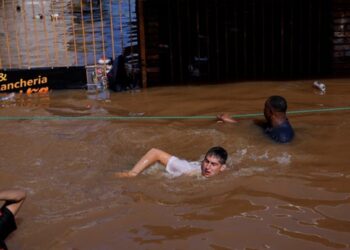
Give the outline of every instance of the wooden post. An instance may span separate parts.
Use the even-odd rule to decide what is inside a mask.
[[[144,22],[144,14],[143,1],[145,0],[137,0],[137,18],[139,30],[138,31],[139,40],[140,60],[141,77],[142,83],[142,87],[145,88],[147,87],[147,72],[146,51],[145,33]]]

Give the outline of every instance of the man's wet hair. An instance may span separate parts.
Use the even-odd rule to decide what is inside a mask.
[[[270,96],[267,101],[270,106],[274,111],[279,112],[286,112],[287,110],[287,103],[286,99],[281,96]]]
[[[225,164],[227,159],[228,155],[227,151],[224,148],[217,146],[209,149],[205,157],[209,156],[213,156],[219,159],[219,161],[221,164]]]

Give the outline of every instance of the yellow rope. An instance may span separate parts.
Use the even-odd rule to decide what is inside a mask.
[[[94,25],[93,14],[93,10],[92,1],[90,0],[90,17],[91,21],[92,35],[93,48],[94,56],[94,64],[96,65],[97,63],[96,52],[95,35]]]
[[[24,23],[24,27],[25,43],[26,44],[25,48],[26,52],[27,66],[29,69],[31,66],[31,57],[29,53],[28,44],[29,44],[28,39],[28,30],[26,16],[26,9],[25,5],[24,0],[22,0],[22,6],[23,10],[21,11],[22,15],[22,18]]]
[[[101,24],[101,28],[102,42],[102,46],[103,58],[106,58],[105,46],[104,37],[104,20],[102,8],[102,2],[100,2],[100,12]]]
[[[111,31],[111,35],[112,51],[112,57],[114,61],[115,59],[115,55],[114,40],[114,30],[113,19],[112,0],[109,1],[110,11],[110,19]]]
[[[71,14],[72,18],[71,16],[72,26],[73,39],[74,55],[74,59],[75,65],[78,65],[78,61],[77,48],[77,44],[75,38],[75,33],[74,16],[74,10],[73,1],[70,2],[71,10]]]
[[[71,3],[71,19],[72,25],[73,41],[74,51],[75,65],[79,64],[78,63],[77,50],[76,42],[76,38],[74,21],[74,11],[73,0],[71,0],[70,5]]]
[[[65,12],[64,14],[65,7],[63,3],[61,3],[60,9],[63,25],[63,33],[64,47],[65,55],[64,53],[65,61],[66,66],[69,66],[68,53],[68,47],[66,34],[67,28],[66,23]]]
[[[87,65],[87,51],[86,47],[85,32],[84,19],[83,8],[83,4],[82,0],[80,0],[80,5],[81,15],[82,31],[83,42],[84,56],[84,65]]]
[[[4,0],[2,1],[3,13],[3,22],[6,38],[6,44],[8,57],[9,67],[12,68],[11,54],[10,50],[9,41],[8,32],[7,21],[6,23],[7,18],[5,10],[5,4]]]
[[[2,60],[0,56],[0,68],[4,67],[2,65]]]
[[[121,47],[121,54],[123,54],[124,46],[123,30],[122,17],[122,0],[118,0],[118,5],[119,21],[120,31]]]
[[[15,37],[17,53],[18,63],[18,67],[20,68],[22,67],[22,63],[21,50],[19,45],[18,32],[18,25],[15,25]],[[14,3],[14,1],[12,1],[12,7],[13,13],[13,17],[15,17],[16,13],[16,9]]]
[[[46,42],[46,46],[45,48],[47,60],[47,65],[50,65],[50,59],[48,45],[49,47],[48,42],[48,35],[47,31],[46,22],[45,18],[43,18],[43,23],[45,38]],[[44,4],[43,5],[43,0],[40,0],[40,3],[42,15],[44,15],[45,11]]]
[[[35,45],[35,49],[36,59],[41,58],[39,55],[38,42],[37,36],[38,37],[37,33],[36,20],[34,20],[34,33]],[[33,0],[31,0],[32,6],[32,13],[34,19],[35,17],[34,4]]]
[[[57,48],[58,41],[56,27],[56,20],[53,20],[51,16],[51,22],[53,34],[53,39],[54,39],[53,43],[54,47],[54,55],[55,65],[57,66],[60,62],[59,58],[58,57],[58,46]],[[51,8],[53,11],[53,13],[50,14],[52,14],[54,13],[54,7],[52,2],[49,4],[51,4]]]

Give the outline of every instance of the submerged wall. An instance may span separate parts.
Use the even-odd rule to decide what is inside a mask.
[[[333,43],[334,47],[333,54],[333,60],[332,64],[334,73],[340,75],[349,75],[350,71],[350,1],[346,0],[334,0],[333,7]]]
[[[333,16],[334,5],[340,3],[330,0],[222,0],[143,0],[143,17],[145,37],[146,71],[149,85],[168,83],[184,83],[190,81],[221,81],[306,78],[329,76],[334,73],[335,65],[333,49]]]

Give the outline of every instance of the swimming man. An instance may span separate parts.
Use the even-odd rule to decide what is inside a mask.
[[[255,120],[255,123],[264,129],[264,131],[270,138],[279,143],[286,143],[291,141],[294,137],[294,131],[288,119],[286,114],[287,108],[287,102],[284,97],[278,96],[271,96],[266,100],[264,108],[264,114],[266,121]],[[217,116],[218,120],[230,123],[235,123],[238,122],[227,114],[222,114]]]
[[[198,173],[205,177],[210,177],[214,176],[218,174],[226,169],[227,151],[221,147],[213,147],[207,152],[203,161],[201,162],[190,162],[176,157],[170,154],[159,149],[154,148],[148,151],[137,163],[130,171],[124,172],[116,172],[115,175],[117,177],[135,177],[144,170],[157,162],[159,162],[164,166],[166,171],[175,177],[183,175],[192,175]]]

